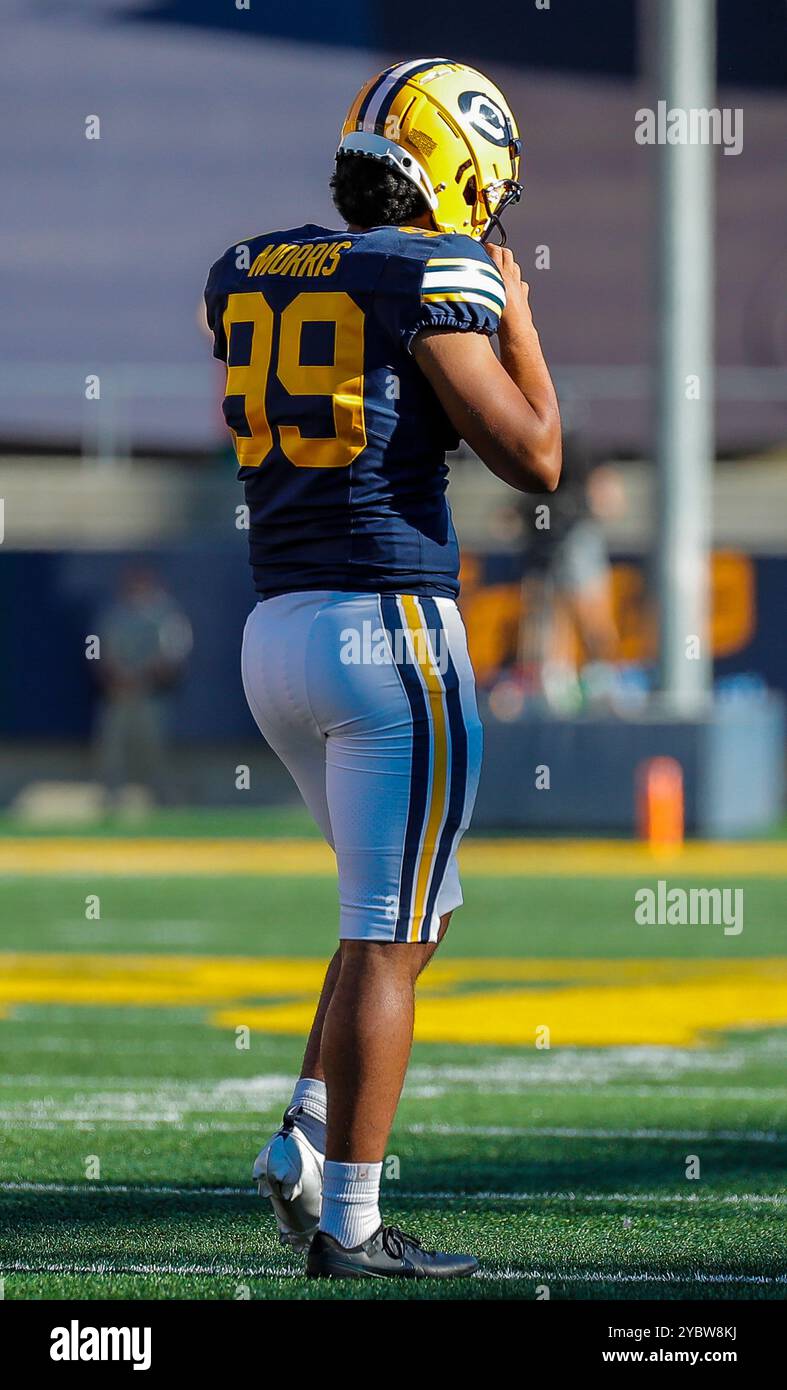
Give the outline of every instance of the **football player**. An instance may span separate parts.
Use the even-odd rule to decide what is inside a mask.
[[[272,1202],[283,1241],[308,1250],[307,1274],[330,1277],[452,1277],[477,1269],[473,1256],[437,1252],[380,1219],[381,1166],[411,1051],[415,985],[462,901],[455,854],[473,810],[483,742],[463,625],[457,607],[459,555],[446,494],[445,454],[463,438],[492,472],[518,490],[553,491],[562,465],[558,404],[529,308],[528,289],[510,251],[488,242],[507,205],[519,198],[520,139],[512,112],[499,90],[482,74],[457,62],[435,58],[397,63],[364,84],[344,122],[331,187],[345,231],[311,224],[261,235],[232,247],[212,266],[205,295],[215,354],[228,366],[223,410],[234,441],[249,511],[250,558],[258,599],[243,633],[242,676],[251,711],[264,737],[286,765],[337,858],[340,906],[339,948],[329,965],[299,1079],[281,1128],[258,1156],[253,1175]]]

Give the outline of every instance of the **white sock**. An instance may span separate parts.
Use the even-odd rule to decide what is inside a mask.
[[[368,1239],[380,1226],[379,1196],[382,1168],[382,1163],[345,1163],[325,1161],[323,1195],[319,1228],[346,1248],[356,1247]]]
[[[327,1117],[327,1092],[325,1082],[314,1078],[300,1078],[296,1083],[290,1103],[290,1107],[300,1105],[305,1113],[325,1124]]]

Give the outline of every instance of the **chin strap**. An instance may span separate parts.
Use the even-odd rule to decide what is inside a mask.
[[[500,245],[505,246],[507,239],[506,233],[501,221],[502,214],[506,211],[508,207],[519,202],[523,192],[523,185],[513,181],[507,181],[506,191],[494,210],[490,207],[488,191],[484,188],[483,197],[489,219],[488,224],[480,239],[481,244],[486,243],[493,230],[497,230],[500,236]]]

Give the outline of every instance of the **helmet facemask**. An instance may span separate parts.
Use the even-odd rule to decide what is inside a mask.
[[[482,244],[486,243],[493,230],[497,229],[500,236],[500,244],[505,246],[507,239],[506,232],[501,220],[503,213],[511,206],[519,202],[523,192],[523,184],[512,179],[505,179],[486,186],[481,195],[489,220],[479,239]]]

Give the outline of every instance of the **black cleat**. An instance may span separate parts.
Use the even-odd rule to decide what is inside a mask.
[[[306,1271],[307,1277],[342,1278],[447,1278],[473,1275],[478,1268],[478,1261],[470,1255],[457,1255],[424,1249],[420,1241],[393,1226],[382,1225],[367,1241],[357,1247],[346,1249],[326,1233],[319,1231],[314,1235],[309,1249]]]

